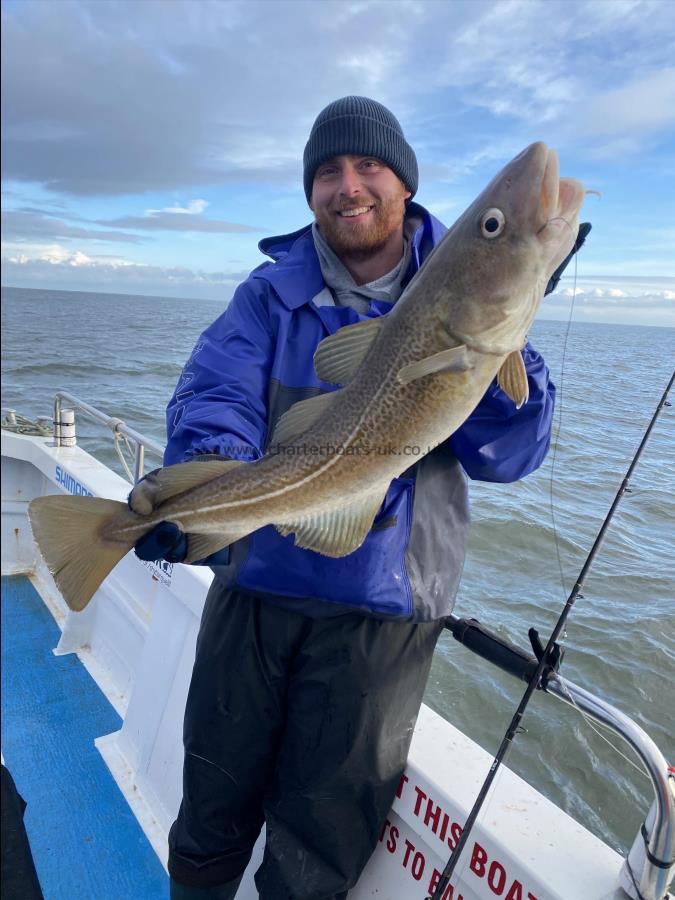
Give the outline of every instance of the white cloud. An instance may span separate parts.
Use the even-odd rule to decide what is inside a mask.
[[[573,291],[568,288],[564,289],[560,293],[565,296],[587,295],[594,298],[620,298],[629,296],[630,295],[618,288],[609,288],[607,289],[596,287],[591,289],[577,288]]]
[[[581,130],[591,134],[603,136],[619,135],[618,143],[614,141],[610,146],[615,152],[617,148],[632,149],[639,136],[665,130],[675,125],[675,66],[658,70],[637,78],[620,87],[598,95],[588,103],[581,121]]]
[[[13,267],[24,267],[28,268],[34,264],[47,264],[53,266],[78,267],[95,267],[101,265],[115,269],[125,266],[138,265],[123,258],[109,255],[101,256],[90,255],[78,250],[71,250],[60,245],[54,244],[46,246],[34,248],[28,252],[23,252],[3,258],[3,266],[8,264]]]
[[[565,320],[569,319],[573,302],[572,318],[583,321],[610,322],[641,325],[658,325],[675,328],[675,309],[672,302],[675,298],[675,279],[666,277],[586,277],[574,290],[569,286],[561,287],[543,300],[540,318]]]
[[[202,199],[196,199],[189,202],[186,207],[176,206],[167,207],[162,209],[150,209],[146,210],[146,215],[151,216],[156,216],[160,214],[167,213],[193,215],[197,215],[201,213],[209,206],[209,201]]]
[[[227,301],[236,287],[249,273],[240,271],[232,272],[196,270],[186,266],[162,267],[133,262],[124,258],[88,256],[80,251],[72,251],[56,245],[42,248],[39,254],[31,256],[24,253],[2,258],[3,285],[46,289],[83,290],[94,292],[142,293],[163,296],[191,297]]]
[[[444,18],[438,3],[427,19],[424,62],[428,63],[427,82],[443,89],[451,89],[460,107],[485,109],[497,119],[511,119],[507,127],[512,133],[518,126],[533,138],[541,135],[544,127],[551,139],[582,143],[587,156],[625,158],[644,148],[646,138],[663,132],[675,122],[675,96],[673,60],[661,35],[671,32],[675,22],[675,3],[656,0],[630,0],[557,2],[553,0],[500,0],[494,3],[473,3],[470,15],[456,14],[458,4],[446,4],[451,14]],[[603,138],[603,146],[594,148],[588,137]],[[553,29],[543,24],[542,16],[556,23]]]
[[[574,288],[565,288],[558,291],[562,296],[571,297],[580,295],[584,295],[586,292],[583,288],[579,287]]]
[[[196,207],[193,212],[188,208],[178,208],[174,207],[161,210],[150,210],[143,216],[124,216],[113,219],[99,219],[94,222],[100,225],[108,225],[118,228],[128,228],[144,230],[215,233],[253,233],[261,230],[257,227],[198,216]],[[206,204],[206,201],[194,201],[194,203]]]
[[[564,275],[558,288],[553,296],[558,295],[569,297],[583,293],[592,296],[620,299],[625,298],[637,298],[645,296],[656,297],[666,299],[675,292],[675,278],[666,276],[653,276],[649,277],[616,275],[586,276],[578,276],[576,284],[572,285],[574,279],[572,275]]]
[[[395,71],[400,65],[403,59],[403,54],[392,45],[379,48],[370,44],[362,50],[349,53],[340,56],[337,61],[337,67],[343,69],[350,75],[354,74],[365,81],[363,93],[367,94],[386,86]]]
[[[440,60],[437,71],[429,73],[434,83],[466,88],[461,93],[463,105],[484,108],[499,118],[507,116],[526,121],[547,122],[555,119],[577,93],[579,80],[576,71],[565,62],[565,47],[570,35],[570,16],[561,17],[554,34],[541,29],[542,5],[524,0],[506,0],[499,3],[475,5],[476,14],[465,22],[439,21],[438,32],[444,34],[450,46],[445,58]]]
[[[3,241],[15,243],[41,239],[43,242],[73,239],[101,242],[126,243],[141,243],[147,238],[123,231],[100,230],[69,224],[73,221],[95,224],[81,217],[64,214],[66,219],[56,218],[48,211],[25,207],[21,209],[6,209],[2,211],[2,227]]]
[[[54,247],[52,250],[47,252],[43,258],[52,265],[67,265],[75,267],[84,266],[90,266],[96,264],[93,259],[80,251],[76,251],[70,252],[61,247]]]
[[[565,130],[567,122],[589,118],[593,135],[629,141],[631,128],[640,133],[665,127],[673,88],[666,36],[672,25],[674,3],[649,0],[578,1],[480,0],[473,2],[285,2],[173,2],[169,17],[162,3],[108,4],[94,2],[7,4],[3,21],[7,49],[5,82],[13,85],[14,103],[4,105],[6,150],[2,162],[10,176],[78,195],[119,194],[233,182],[298,183],[301,151],[314,115],[331,99],[349,93],[369,93],[392,107],[406,125],[423,122],[436,110],[450,126],[474,127],[461,119],[466,111],[486,110],[495,116],[490,141],[499,137],[506,117],[514,129]],[[189,203],[151,212],[182,215],[202,212]],[[626,72],[645,72],[626,85]],[[215,90],[210,86],[234,84],[238,90]],[[639,144],[624,144],[621,153],[633,152]]]
[[[419,158],[421,201],[442,218],[450,218],[474,198],[473,188],[532,140],[541,138],[560,149],[563,167],[606,191],[587,259],[589,272],[672,274],[672,246],[666,246],[668,186],[672,180],[672,154],[663,154],[656,140],[673,122],[673,59],[666,35],[675,28],[674,0],[460,0],[442,3],[434,0],[333,0],[290,2],[172,0],[170,17],[163,3],[120,4],[75,0],[68,3],[9,3],[3,8],[4,82],[13,100],[3,105],[3,162],[15,188],[27,181],[45,207],[51,190],[88,198],[85,206],[68,208],[97,218],[54,222],[54,216],[21,220],[14,253],[30,240],[98,248],[91,240],[147,242],[144,258],[166,260],[165,244],[178,234],[239,234],[293,230],[306,210],[286,201],[287,189],[301,200],[301,155],[313,118],[327,102],[348,93],[367,94],[387,104],[399,118]],[[202,249],[218,242],[187,237],[176,250],[188,267],[217,256]],[[119,202],[106,207],[104,197],[135,195],[129,216]],[[611,300],[612,285],[592,286],[597,302]],[[233,202],[241,203],[238,215],[246,224],[227,221]],[[244,239],[226,237],[227,246],[244,246]],[[113,228],[132,228],[137,234],[114,233]],[[631,226],[615,240],[621,221]],[[115,251],[139,254],[116,243]],[[656,150],[639,158],[641,148]]]

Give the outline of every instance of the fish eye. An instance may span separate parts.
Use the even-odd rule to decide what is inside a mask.
[[[504,215],[500,209],[496,208],[490,208],[481,215],[480,226],[481,232],[484,237],[490,239],[494,238],[500,235],[504,229],[506,224]]]

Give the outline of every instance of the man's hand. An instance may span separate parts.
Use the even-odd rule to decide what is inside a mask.
[[[146,561],[154,561],[162,559],[172,563],[182,562],[187,554],[187,537],[174,522],[164,521],[156,525],[135,544],[134,551],[139,559]],[[156,508],[159,488],[156,469],[149,473],[137,483],[129,495],[127,503],[130,509],[135,513],[141,516],[150,516]]]
[[[150,561],[155,561],[162,558],[171,563],[178,563],[183,562],[187,554],[187,536],[174,522],[164,521],[154,527],[135,544],[134,551],[139,559]]]
[[[153,512],[157,504],[156,499],[159,488],[157,477],[157,473],[160,469],[155,469],[142,478],[135,486],[129,495],[127,500],[129,508],[134,512],[143,516],[148,516]]]
[[[154,561],[163,559],[171,563],[180,563],[185,560],[188,548],[188,538],[176,523],[169,521],[162,521],[145,534],[134,546],[134,552],[139,559],[146,561]],[[142,516],[150,516],[156,507],[159,488],[156,469],[146,475],[132,490],[127,500],[130,510]],[[195,561],[195,565],[227,565],[229,561],[229,547],[226,547],[203,560]]]

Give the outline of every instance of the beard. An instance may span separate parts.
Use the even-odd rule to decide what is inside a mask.
[[[385,246],[390,238],[400,227],[405,214],[405,197],[396,196],[377,201],[365,199],[342,209],[358,208],[356,206],[373,206],[365,221],[354,223],[337,215],[335,211],[321,210],[315,213],[315,219],[321,233],[335,253],[339,256],[346,256],[359,261],[366,259]]]

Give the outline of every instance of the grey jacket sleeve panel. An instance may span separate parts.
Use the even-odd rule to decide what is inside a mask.
[[[447,441],[418,463],[410,537],[406,553],[406,568],[414,600],[415,620],[430,621],[449,614],[453,606],[464,564],[470,524],[467,477]]]

